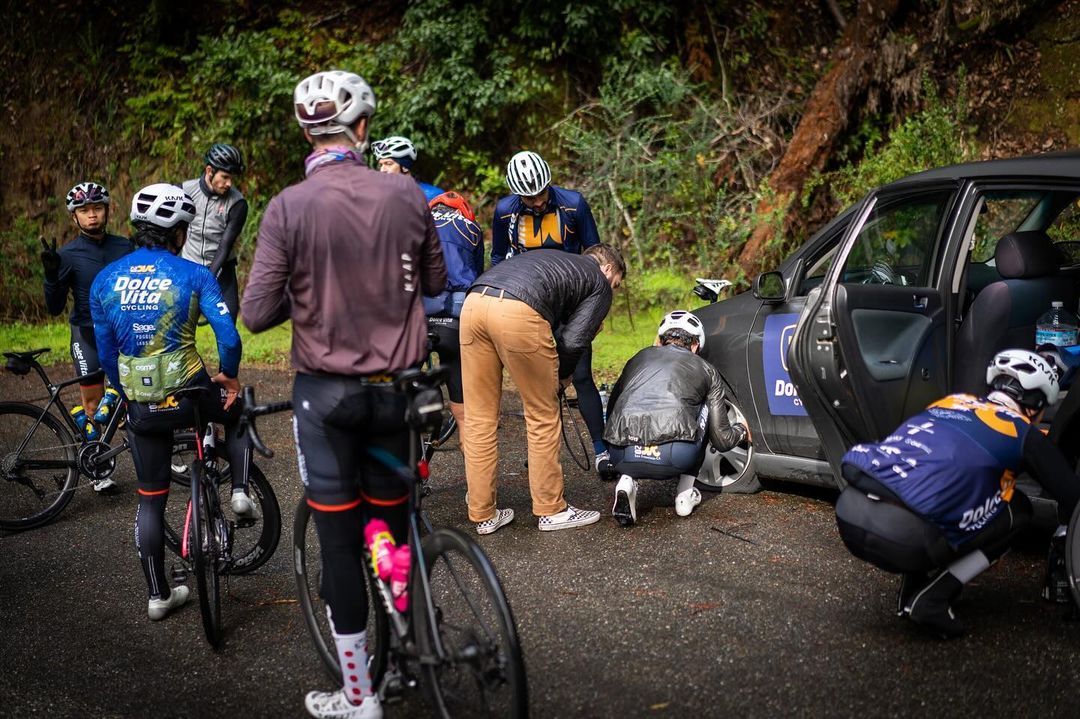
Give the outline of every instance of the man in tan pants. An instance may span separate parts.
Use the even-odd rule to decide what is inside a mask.
[[[574,508],[563,497],[563,477],[560,459],[561,417],[558,392],[570,383],[578,359],[590,344],[612,304],[612,291],[622,282],[626,266],[618,250],[608,245],[595,245],[579,256],[551,249],[536,250],[506,260],[480,276],[470,290],[462,309],[460,334],[463,392],[467,413],[463,431],[470,520],[476,522],[479,534],[489,534],[513,520],[513,509],[497,509],[496,494],[498,427],[504,366],[521,394],[528,441],[529,479],[533,513],[539,517],[538,528],[547,531],[585,526],[599,521],[599,512]],[[559,326],[561,342],[557,343],[553,334],[553,327]]]

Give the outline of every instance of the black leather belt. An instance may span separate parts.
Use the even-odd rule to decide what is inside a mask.
[[[472,288],[469,293],[495,297],[502,299],[508,299],[517,301],[521,301],[519,298],[506,290],[485,285]]]

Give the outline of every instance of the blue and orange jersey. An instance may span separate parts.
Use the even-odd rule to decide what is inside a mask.
[[[164,398],[170,392],[183,386],[204,367],[194,342],[199,315],[205,315],[215,334],[221,369],[227,376],[237,377],[242,350],[241,342],[222,296],[217,280],[207,268],[176,256],[163,248],[142,248],[101,269],[91,288],[90,305],[101,364],[113,386],[123,388],[126,396],[141,402],[140,396]]]
[[[577,254],[586,248],[600,243],[595,221],[585,198],[578,192],[550,185],[548,205],[542,212],[534,214],[527,211],[519,196],[511,195],[501,198],[495,208],[492,230],[492,266],[497,264],[511,255],[538,248],[560,249]]]
[[[843,463],[853,465],[891,490],[915,513],[939,527],[950,542],[957,546],[972,537],[1000,512],[1013,496],[1015,477],[1022,469],[1024,441],[1032,427],[1027,418],[1003,406],[972,395],[955,394],[943,398],[909,419],[880,443],[855,445],[843,457]]]

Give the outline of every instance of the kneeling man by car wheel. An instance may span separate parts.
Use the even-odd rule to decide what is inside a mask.
[[[705,342],[702,324],[696,316],[684,310],[676,310],[665,316],[660,325],[655,346],[640,350],[627,364],[611,394],[604,436],[614,471],[621,475],[615,489],[614,516],[622,526],[632,526],[637,520],[637,479],[678,479],[675,505],[678,516],[688,516],[701,500],[701,493],[695,486],[695,479],[704,459],[707,440],[720,451],[727,451],[748,438],[746,425],[730,425],[726,409],[724,386],[717,369],[697,355]]]

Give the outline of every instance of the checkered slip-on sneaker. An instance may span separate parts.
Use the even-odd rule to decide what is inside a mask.
[[[510,523],[514,517],[514,513],[512,509],[497,509],[495,517],[491,519],[476,524],[476,529],[479,535],[487,535]]]
[[[540,531],[553,531],[586,526],[598,522],[600,518],[600,512],[591,510],[582,510],[567,504],[566,509],[556,514],[539,518],[538,524]]]

